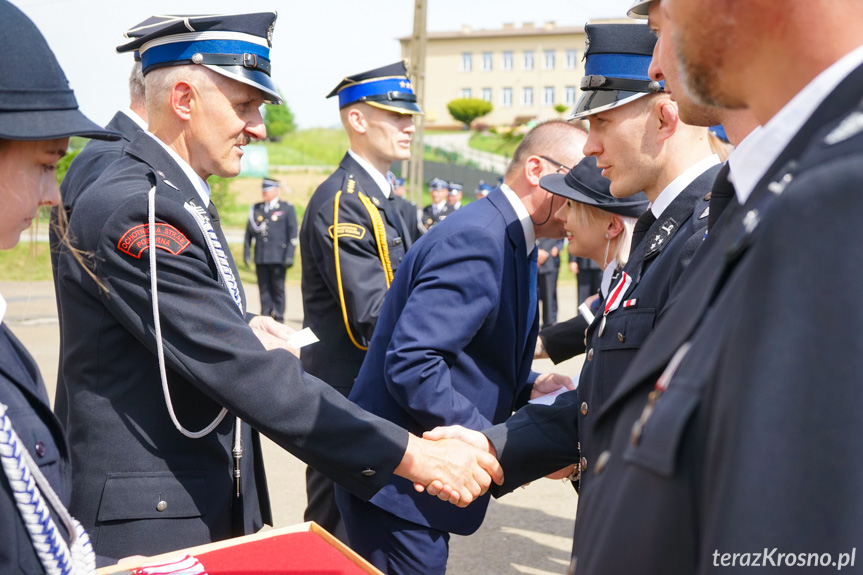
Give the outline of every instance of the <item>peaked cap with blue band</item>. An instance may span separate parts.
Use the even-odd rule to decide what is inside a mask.
[[[326,97],[329,98],[338,95],[340,109],[357,102],[362,102],[375,107],[403,114],[422,114],[410,81],[405,61],[400,61],[386,66],[344,78]]]
[[[545,190],[573,201],[598,208],[602,210],[623,216],[638,217],[648,209],[649,202],[643,191],[632,196],[621,198],[613,196],[610,191],[610,180],[602,176],[602,170],[598,168],[595,156],[587,156],[566,174],[550,174],[541,178],[540,185]]]
[[[664,91],[663,82],[651,81],[648,71],[657,37],[645,24],[626,24],[586,24],[585,74],[581,82],[582,95],[569,119],[578,119],[622,105],[649,94]]]
[[[445,180],[436,177],[429,181],[428,186],[429,190],[444,189],[448,189],[448,184]]]
[[[655,0],[636,0],[627,12],[627,16],[634,19],[647,19],[648,17],[649,6]]]
[[[198,64],[226,77],[262,90],[266,103],[282,104],[282,99],[271,79],[270,49],[272,44],[272,35],[277,15],[274,11],[260,13],[229,15],[166,16],[154,16],[126,33],[130,36],[143,34],[126,44],[116,48],[119,53],[139,50],[144,74],[161,67]]]

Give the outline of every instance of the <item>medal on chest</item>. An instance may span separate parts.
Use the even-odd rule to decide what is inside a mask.
[[[625,272],[621,272],[621,277],[617,284],[611,291],[607,299],[598,331],[598,337],[602,337],[606,325],[606,321],[608,314],[617,309],[623,301],[625,295],[632,283],[632,277]]]

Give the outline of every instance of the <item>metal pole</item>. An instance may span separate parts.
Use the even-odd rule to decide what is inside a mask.
[[[415,0],[413,34],[411,39],[409,64],[413,88],[421,108],[424,108],[425,60],[426,36],[426,10],[427,0]],[[424,116],[414,115],[416,130],[412,139],[411,154],[408,173],[409,185],[408,189],[411,199],[421,207],[421,202],[424,178],[423,167],[424,145]]]

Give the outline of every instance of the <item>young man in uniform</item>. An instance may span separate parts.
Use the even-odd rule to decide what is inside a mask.
[[[532,355],[539,322],[537,310],[537,237],[563,237],[562,222],[546,217],[564,203],[538,185],[541,178],[578,162],[586,135],[579,127],[560,120],[540,124],[527,134],[515,152],[504,182],[483,201],[464,207],[433,228],[408,254],[388,294],[367,356],[350,397],[355,403],[416,433],[443,424],[462,424],[477,430],[504,419],[529,399],[571,384],[570,377],[531,373]],[[445,573],[450,532],[468,536],[481,525],[489,498],[461,510],[416,492],[409,481],[393,480],[366,503],[337,486],[336,496],[349,536],[349,545],[389,575]]]
[[[270,318],[247,316],[245,297],[205,180],[210,176],[233,177],[239,173],[244,144],[265,136],[260,104],[281,101],[269,75],[269,56],[275,13],[187,17],[118,48],[122,52],[140,50],[148,100],[149,130],[135,135],[121,158],[82,194],[69,224],[78,248],[94,255],[93,279],[66,248],[61,250],[58,267],[63,348],[60,383],[69,397],[66,430],[74,469],[71,510],[90,531],[98,555],[117,558],[134,554],[150,555],[252,532],[271,519],[257,430],[365,498],[381,487],[392,473],[418,475],[422,484],[435,474],[467,474],[459,500],[463,505],[481,491],[486,478],[474,467],[479,460],[411,437],[406,431],[360,410],[323,382],[303,372],[299,361],[286,349],[265,349],[253,328],[272,330],[271,343],[288,330]],[[435,451],[440,460],[426,458]]]
[[[763,127],[730,168],[737,204],[731,203],[683,279],[678,293],[594,423],[594,442],[600,454],[590,472],[593,478],[581,494],[572,565],[574,572],[603,575],[634,572],[657,575],[747,571],[754,567],[819,567],[835,570],[853,567],[863,531],[860,485],[863,480],[863,448],[860,325],[863,320],[856,290],[838,290],[825,297],[821,277],[838,286],[857,286],[863,281],[863,253],[856,249],[859,215],[863,209],[863,127],[860,95],[863,91],[863,13],[858,0],[778,3],[767,0],[713,3],[700,0],[661,0],[660,10],[671,23],[685,87],[698,103],[751,109]],[[535,411],[489,432],[510,481],[517,469],[557,466],[562,452],[573,449],[565,421],[574,419],[578,404],[560,400],[542,414]],[[548,449],[534,460],[539,435]]]
[[[439,222],[446,218],[453,210],[447,200],[449,188],[445,180],[438,178],[434,178],[428,182],[428,188],[432,199],[431,203],[423,209],[422,216],[422,223],[426,231]]]
[[[292,203],[280,199],[281,186],[278,180],[265,177],[262,182],[262,202],[253,205],[250,209],[244,244],[243,262],[248,268],[251,254],[251,245],[254,240],[254,261],[261,302],[261,315],[271,317],[280,323],[284,323],[285,303],[285,278],[287,271],[293,264],[298,232],[296,214]]]
[[[306,209],[300,236],[304,327],[310,328],[321,341],[302,350],[301,359],[307,372],[326,381],[345,397],[349,394],[362,362],[390,282],[411,242],[386,175],[392,162],[410,159],[411,138],[415,130],[413,116],[421,113],[403,61],[345,78],[327,97],[338,97],[341,121],[350,141],[350,147],[336,171],[316,189]],[[343,537],[343,529],[333,497],[333,483],[310,466],[307,471],[308,506],[305,513],[305,520],[313,520],[338,537]]]

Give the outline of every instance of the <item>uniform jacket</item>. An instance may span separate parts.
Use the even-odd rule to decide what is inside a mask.
[[[8,407],[7,414],[14,430],[64,505],[68,507],[71,491],[71,481],[68,451],[59,422],[51,411],[47,393],[36,363],[5,324],[0,324],[0,402]],[[25,574],[43,573],[44,569],[34,550],[32,541],[22,520],[6,476],[0,468],[0,531],[3,535],[3,543],[0,547],[0,572],[7,574]],[[64,534],[62,524],[55,515],[51,513],[60,532]]]
[[[444,219],[455,211],[449,203],[445,202],[443,206],[437,214],[434,213],[434,204],[431,204],[425,207],[422,212],[422,223],[425,229],[427,230]]]
[[[605,302],[601,302],[593,321],[587,329],[587,352],[577,391],[564,394],[567,402],[577,404],[576,421],[569,422],[571,426],[567,433],[573,437],[565,444],[575,448],[568,456],[569,460],[551,470],[559,469],[578,460],[581,466],[589,469],[596,455],[591,439],[591,421],[612,391],[634,356],[654,327],[655,320],[667,304],[672,287],[682,269],[680,261],[691,257],[690,250],[695,240],[702,242],[707,221],[707,195],[719,170],[718,165],[708,169],[690,183],[666,208],[633,252],[623,270],[632,277],[632,284],[623,294],[622,301],[630,302],[629,306],[622,305],[607,315],[603,335],[599,334]],[[528,468],[505,473],[507,485],[513,479],[512,486],[496,491],[501,493],[529,481],[522,473],[531,474]],[[581,334],[571,333],[577,341],[584,342],[583,327]],[[590,481],[590,476],[582,472],[583,481]],[[494,432],[494,442],[499,438],[499,430]],[[571,320],[571,325],[576,326],[581,320]],[[525,421],[519,420],[512,425],[524,425]],[[609,294],[613,293],[616,285],[613,281]],[[562,329],[554,335],[567,334]],[[558,399],[554,405],[563,403]],[[529,420],[530,414],[522,416]]]
[[[247,225],[244,244],[244,261],[249,261],[251,244],[254,240],[254,264],[280,264],[289,267],[293,265],[296,241],[298,233],[296,215],[294,207],[289,201],[279,201],[275,208],[267,210],[263,202],[255,204],[250,210],[250,220]]]
[[[416,241],[422,234],[420,230],[419,215],[419,210],[415,203],[403,197],[396,196],[393,200],[397,207],[406,227],[405,233],[410,237],[412,243]]]
[[[256,531],[267,516],[267,496],[258,449],[249,425],[361,497],[370,498],[400,461],[407,441],[405,432],[358,409],[321,381],[304,373],[298,360],[284,350],[266,351],[251,331],[235,297],[245,304],[240,283],[232,293],[222,284],[216,263],[198,223],[184,205],[202,201],[171,156],[147,133],[139,133],[128,146],[125,155],[82,196],[69,224],[80,248],[95,255],[97,275],[107,289],[101,290],[64,249],[59,256],[61,326],[64,342],[59,393],[67,393],[69,408],[66,430],[75,470],[71,510],[90,532],[98,554],[115,557],[157,553],[230,537],[233,502],[231,441],[235,415],[243,418],[243,491],[240,532]],[[193,432],[206,427],[225,405],[230,412],[213,432],[198,440],[181,435],[170,419],[160,381],[153,322],[148,236],[141,236],[148,219],[148,191],[156,186],[157,262],[161,328],[170,393],[178,420]],[[200,211],[214,222],[217,242],[225,245],[214,206]],[[236,268],[227,250],[222,265]]]
[[[355,403],[417,434],[440,425],[458,424],[477,430],[503,420],[528,399],[531,387],[528,383],[538,323],[527,325],[530,296],[528,289],[529,266],[523,229],[501,189],[489,193],[488,201],[473,202],[427,233],[408,253],[389,291],[367,356],[350,397]],[[411,483],[394,477],[370,502],[406,520],[437,529],[465,535],[476,531],[483,519],[489,498],[483,498],[462,509],[415,491]]]
[[[863,86],[863,68],[858,68],[834,90],[786,147],[743,206],[730,203],[705,242],[696,262],[687,270],[667,311],[594,421],[594,446],[604,464],[592,467],[593,478],[582,490],[574,543],[575,573],[584,574],[644,573],[669,575],[714,572],[723,553],[740,553],[750,566],[786,565],[776,554],[791,554],[795,566],[801,553],[850,554],[863,535],[860,485],[863,480],[863,426],[859,414],[863,406],[863,358],[859,328],[863,319],[855,289],[834,291],[826,298],[819,278],[829,277],[834,286],[856,286],[863,280],[863,253],[848,247],[857,244],[857,222],[863,206],[859,183],[863,178],[859,99]],[[520,442],[542,429],[543,448],[549,459],[559,458],[567,437],[565,420],[574,421],[578,406],[570,401],[523,418],[517,433]],[[687,340],[691,346],[639,432],[634,428],[661,373]],[[507,473],[510,455],[503,437],[498,450]],[[518,465],[531,465],[526,457]]]
[[[318,187],[307,206],[300,234],[304,322],[319,338],[320,342],[301,351],[303,366],[309,373],[321,378],[347,396],[359,370],[378,318],[391,277],[399,265],[409,244],[402,236],[399,215],[394,204],[383,194],[371,176],[347,153],[336,171]],[[386,240],[378,244],[371,212],[379,218]],[[338,201],[338,249],[336,253],[333,230],[337,197]]]
[[[113,162],[120,158],[129,142],[142,128],[125,113],[119,110],[106,126],[106,129],[119,133],[122,139],[116,141],[90,140],[83,150],[73,160],[60,186],[61,198],[68,220],[79,197]],[[49,226],[49,239],[51,250],[52,269],[55,280],[55,296],[58,292],[56,280],[57,259],[59,252],[59,240],[53,226]],[[55,412],[64,425],[67,411],[65,394],[55,394]],[[52,214],[52,220],[56,220],[56,214]],[[59,309],[60,301],[58,296],[57,303]],[[61,358],[63,344],[61,338]]]
[[[560,256],[559,252],[563,246],[563,240],[550,238],[542,238],[538,240],[538,247],[548,252],[549,256],[538,269],[539,274],[555,272],[560,268]],[[551,255],[551,250],[556,247],[558,250],[558,255],[553,257]]]

